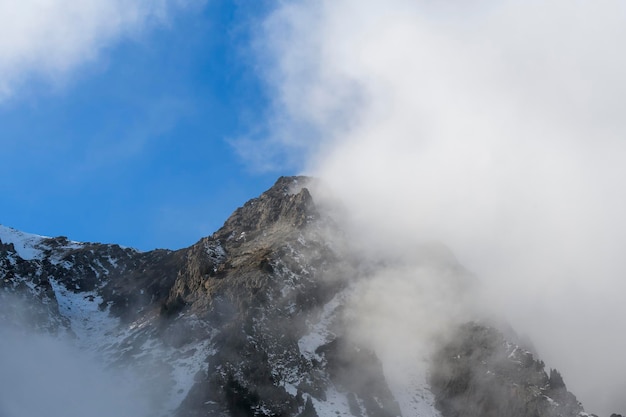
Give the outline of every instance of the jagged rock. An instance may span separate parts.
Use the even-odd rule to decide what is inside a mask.
[[[445,417],[495,417],[499,416],[518,417],[577,417],[584,410],[574,395],[568,392],[558,371],[552,369],[549,377],[545,372],[543,362],[535,360],[531,353],[507,341],[499,331],[492,327],[474,323],[470,323],[460,327],[449,342],[444,345],[435,355],[431,380],[432,389],[436,396],[437,406]]]

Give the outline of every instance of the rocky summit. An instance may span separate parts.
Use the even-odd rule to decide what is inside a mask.
[[[237,209],[217,232],[186,249],[142,252],[116,245],[74,242],[64,237],[47,238],[0,226],[0,327],[15,332],[31,332],[69,341],[105,367],[135,374],[141,392],[150,392],[149,410],[144,415],[171,417],[219,416],[393,417],[397,416],[464,417],[563,417],[588,416],[556,370],[546,371],[544,363],[523,347],[506,338],[497,328],[474,320],[457,324],[430,349],[422,367],[408,360],[401,384],[389,373],[385,357],[363,337],[354,337],[353,324],[359,311],[351,308],[360,284],[395,260],[360,256],[349,237],[327,211],[320,209],[310,191],[309,177],[282,177],[266,192]],[[466,274],[451,255],[439,256],[434,264],[429,254],[443,251],[424,248],[416,259],[453,273],[454,279],[467,285]]]

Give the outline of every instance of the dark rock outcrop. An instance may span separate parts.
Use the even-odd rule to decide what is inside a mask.
[[[535,359],[531,353],[507,341],[499,331],[494,328],[474,323],[470,323],[460,327],[451,339],[435,355],[432,369],[431,382],[432,389],[436,396],[437,406],[444,417],[578,417],[584,410],[574,395],[568,391],[560,374],[555,370],[551,370],[549,377],[544,368],[544,363]]]

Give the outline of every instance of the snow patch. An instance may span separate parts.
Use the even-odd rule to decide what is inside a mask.
[[[58,281],[49,279],[56,297],[61,315],[69,319],[72,332],[76,335],[75,343],[78,348],[111,365],[124,371],[130,380],[137,381],[137,391],[158,392],[158,398],[155,398],[159,409],[167,411],[166,415],[171,415],[180,405],[195,383],[195,378],[198,372],[207,372],[208,366],[206,359],[213,352],[211,346],[214,334],[205,339],[177,347],[167,345],[155,335],[152,327],[154,317],[143,317],[127,325],[123,325],[119,319],[110,314],[109,308],[101,308],[104,299],[94,291],[88,292],[74,292]],[[187,324],[203,325],[194,316],[184,318]]]
[[[308,334],[300,338],[298,342],[300,352],[306,359],[312,359],[321,360],[321,358],[315,353],[316,349],[332,340],[336,335],[329,329],[335,317],[336,310],[343,304],[347,294],[347,289],[334,296],[323,308],[320,314],[319,319],[316,323],[307,323],[310,330]]]
[[[313,397],[311,397],[314,406],[317,412],[318,416],[324,417],[337,416],[353,416],[350,410],[350,408],[346,394],[338,391],[333,385],[326,390],[326,401],[320,401]]]
[[[403,416],[437,417],[441,417],[440,413],[435,407],[435,395],[430,391],[430,387],[427,381],[427,374],[426,370],[428,365],[426,361],[422,361],[419,367],[411,369],[406,369],[403,378],[387,378],[388,384],[392,393],[399,405]]]
[[[560,404],[551,398],[551,397],[544,395],[543,396],[548,402],[552,407],[558,407],[559,405]]]
[[[104,309],[100,309],[100,305],[103,301],[102,297],[94,291],[88,292],[75,292],[68,289],[62,284],[53,279],[48,279],[56,296],[60,314],[70,320],[71,331],[76,335],[78,347],[90,350],[96,350],[111,343],[110,337],[119,325],[119,320],[109,314],[108,308]]]
[[[195,377],[198,372],[208,372],[208,365],[206,361],[207,356],[214,352],[209,349],[212,342],[211,338],[206,340],[187,346],[182,357],[171,359],[175,354],[175,349],[171,348],[169,363],[172,365],[172,369],[171,376],[174,382],[174,386],[167,401],[166,408],[172,412],[178,408],[193,386],[195,382]]]

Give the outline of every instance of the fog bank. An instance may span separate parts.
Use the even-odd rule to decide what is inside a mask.
[[[34,417],[39,416],[62,417],[108,417],[112,416],[129,417],[154,416],[148,395],[142,391],[135,375],[122,369],[106,369],[104,365],[85,352],[78,349],[70,341],[57,336],[29,333],[8,328],[0,328],[0,368],[2,372],[0,379],[0,417]]]
[[[372,249],[388,250],[431,240],[444,242],[483,283],[478,303],[510,321],[519,333],[529,335],[548,366],[560,369],[568,385],[589,411],[603,415],[625,411],[624,388],[626,337],[619,320],[626,315],[626,305],[622,299],[626,266],[621,252],[626,243],[626,191],[621,183],[626,176],[626,143],[625,92],[626,56],[620,52],[626,40],[626,6],[617,0],[583,1],[499,1],[441,2],[397,0],[388,2],[336,1],[283,2],[265,21],[258,46],[270,90],[275,98],[264,160],[272,159],[271,147],[311,153],[307,172],[323,178],[344,202],[351,216],[345,225]]]

